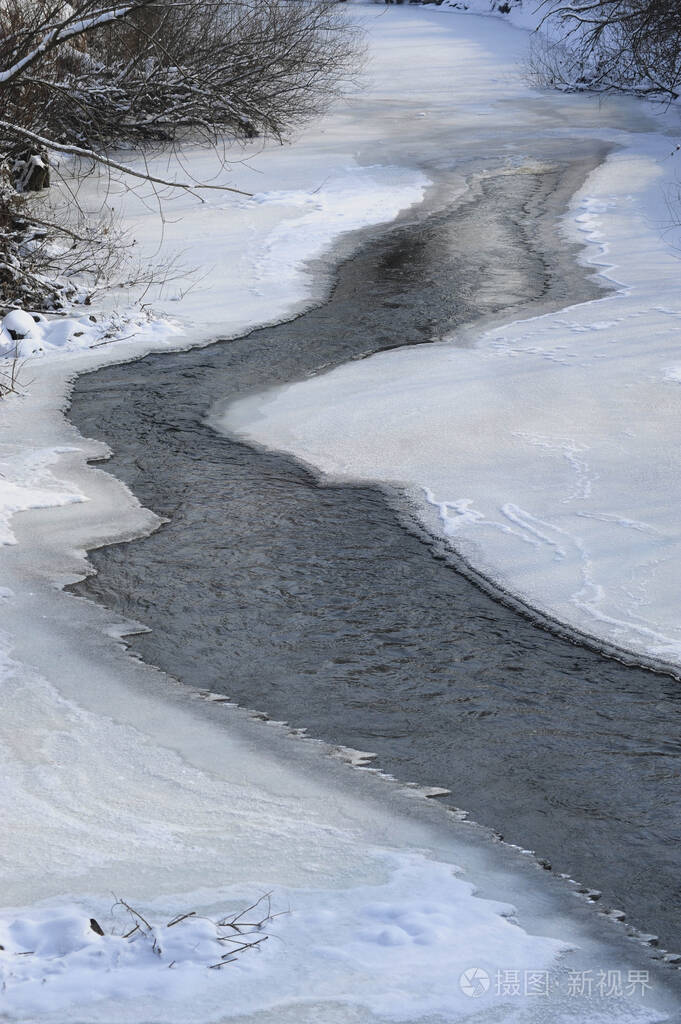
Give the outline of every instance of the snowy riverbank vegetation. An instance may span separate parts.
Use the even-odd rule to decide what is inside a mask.
[[[681,23],[677,0],[545,0],[540,9],[544,16],[541,27],[547,27],[534,47],[531,63],[539,84],[566,89],[580,89],[594,91],[627,91],[638,95],[670,101],[678,100],[681,87]]]
[[[288,131],[322,109],[354,67],[357,42],[338,5],[328,0],[290,3],[285,0],[190,0],[182,5],[162,0],[77,0],[73,6],[60,0],[0,0],[0,309],[19,305],[36,309],[59,309],[77,295],[73,279],[86,271],[96,280],[120,257],[121,249],[114,225],[106,214],[92,220],[80,209],[72,175],[87,174],[98,165],[135,187],[142,181],[161,189],[173,186],[194,192],[226,186],[196,181],[189,171],[186,180],[169,182],[127,164],[132,155],[155,144],[174,150],[190,139],[216,146],[225,138],[283,137]],[[57,172],[69,181],[69,201],[56,208],[45,195]]]
[[[443,6],[472,13],[507,16],[515,25],[536,30],[528,66],[536,85],[571,91],[624,91],[647,97],[672,101],[678,99],[681,88],[681,23],[676,0],[442,0]]]

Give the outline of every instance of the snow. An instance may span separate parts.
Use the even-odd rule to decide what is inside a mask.
[[[516,27],[531,30],[537,29],[546,14],[541,1],[534,0],[443,0],[440,9],[444,11],[453,11],[475,15],[489,15],[502,18]]]
[[[3,319],[0,325],[0,336],[7,345],[12,339],[12,335],[16,335],[22,338],[33,335],[39,322],[38,316],[34,317],[20,309],[15,309],[6,315]]]
[[[142,276],[147,277],[149,266],[158,266],[156,285],[123,289],[102,298],[115,309],[126,299],[136,300],[142,291],[144,302],[160,317],[182,326],[183,334],[194,342],[241,333],[266,320],[273,323],[307,305],[319,292],[319,273],[314,276],[307,264],[325,257],[342,236],[365,226],[392,221],[402,210],[422,200],[430,181],[420,169],[383,164],[359,165],[347,144],[341,149],[322,133],[308,152],[306,163],[299,160],[294,146],[260,154],[253,144],[253,155],[239,167],[239,184],[254,194],[252,199],[235,198],[219,191],[205,194],[207,201],[200,205],[194,196],[167,190],[167,218],[161,221],[154,191],[133,194],[114,182],[107,189],[107,202],[113,202],[131,241]],[[215,153],[201,149],[185,152],[169,173],[179,179],[187,162],[198,177],[215,182],[232,180]],[[92,182],[86,182],[79,199],[96,214],[101,212],[102,197]],[[148,161],[152,173],[168,173],[168,157]],[[268,159],[277,166],[268,176],[257,168]],[[263,176],[275,187],[263,188]]]
[[[161,1019],[152,1002],[162,996],[165,1016],[169,1002],[172,1020],[195,1019],[197,1001],[204,1003],[204,991],[229,1000],[238,1010],[218,1010],[228,1016],[298,1000],[347,1000],[396,1020],[410,1020],[433,1012],[466,1017],[471,1001],[453,981],[472,964],[493,975],[495,970],[547,970],[563,944],[528,936],[508,919],[514,908],[474,898],[470,884],[457,877],[450,866],[430,862],[420,854],[390,854],[374,851],[373,856],[386,865],[387,877],[381,884],[357,886],[330,894],[308,890],[282,890],[276,895],[285,911],[261,930],[248,932],[243,941],[267,938],[267,945],[243,951],[219,972],[207,970],[233,948],[217,938],[228,933],[203,916],[191,917],[170,928],[165,923],[124,938],[134,924],[129,917],[115,921],[116,934],[96,935],[90,926],[90,918],[77,907],[43,908],[0,926],[0,941],[6,946],[0,957],[6,1012],[18,1007],[51,1019],[87,992],[96,1019],[106,1019],[114,1001],[135,1001],[135,1007],[121,1008],[125,1019],[144,1004],[144,1020]],[[345,981],[350,968],[354,979],[353,991],[348,994]]]
[[[215,302],[215,293],[234,291],[235,263],[240,269],[235,281],[252,299],[250,318],[240,321],[240,328],[251,328],[266,301],[269,318],[275,320],[289,311],[292,295],[300,301],[310,295],[313,281],[307,264],[326,255],[339,236],[370,225],[393,220],[401,210],[421,201],[430,181],[424,174],[409,168],[380,166],[327,168],[325,177],[313,181],[313,187],[259,192],[248,202],[210,205],[205,213],[193,200],[192,221],[178,220],[177,252],[173,252],[173,238],[166,239],[164,253],[169,266],[186,255],[189,232],[198,231],[194,244],[211,271],[209,284],[194,264],[174,275],[167,267],[159,275],[163,283],[155,289],[158,309],[164,301],[169,315],[142,314],[133,305],[123,310],[98,309],[97,313],[48,317],[36,312],[13,310],[0,322],[0,373],[5,360],[74,351],[133,340],[159,348],[176,345],[177,336],[198,323],[204,338],[209,330],[218,331],[230,320],[224,303]],[[246,248],[232,218],[243,218],[245,230],[254,236]],[[154,235],[161,223],[154,213],[150,229],[149,252],[158,245]],[[122,193],[122,200],[144,208],[144,222],[150,218],[146,203]],[[130,218],[130,228],[141,229],[138,215]]]
[[[176,195],[160,227],[153,191],[140,197],[88,178],[78,197],[93,209],[114,205],[134,238],[141,265],[184,258],[186,267],[144,295],[162,321],[130,318],[114,343],[105,324],[127,293],[100,301],[87,316],[42,319],[13,313],[2,342],[9,361],[16,341],[30,354],[20,392],[0,401],[0,676],[4,698],[0,727],[3,907],[0,913],[0,1015],[19,1022],[207,1022],[234,1018],[264,1024],[371,1024],[378,1020],[614,1021],[670,1020],[678,1004],[644,951],[520,851],[492,843],[487,834],[423,798],[423,793],[342,763],[334,750],[175,682],[128,656],[120,639],[135,626],[59,589],[87,572],[85,549],[142,535],[160,524],[120,482],[89,463],[107,457],[106,446],[80,437],[63,416],[71,378],[96,366],[241,333],[257,324],[290,316],[322,295],[331,244],[350,252],[355,228],[389,221],[413,203],[429,200],[427,158],[447,171],[448,198],[464,191],[472,167],[523,164],[528,139],[549,131],[571,140],[576,122],[599,139],[602,125],[648,119],[627,101],[590,104],[587,98],[529,96],[513,64],[525,38],[500,22],[394,9],[367,19],[373,55],[369,87],[306,131],[294,146],[236,151],[229,176],[205,149],[151,161],[159,177],[179,176],[184,158],[202,180],[224,180],[258,196],[256,202],[213,191],[204,205],[185,193]],[[576,1000],[558,985],[547,1006],[493,990],[474,1000],[458,983],[461,970],[553,972],[614,968],[651,970],[653,993],[619,1000]],[[174,916],[192,910],[214,922],[270,891],[274,910],[291,910],[266,927],[272,938],[225,969],[209,970],[217,939],[204,920],[167,928]],[[111,916],[112,892],[129,902],[153,927],[161,955],[141,935],[129,942]],[[626,314],[614,308],[591,319],[603,329],[568,333],[573,345],[604,341]],[[477,514],[476,494],[443,488],[437,478],[433,500]],[[389,361],[380,387],[404,394],[404,379]],[[536,355],[499,356],[490,344],[485,365],[528,358],[555,367]],[[477,349],[462,356],[450,345],[426,353],[481,362]],[[436,397],[435,380],[424,380],[419,416]],[[660,322],[674,321],[677,300],[668,295]],[[598,232],[604,214],[590,206],[588,230]],[[643,524],[649,520],[620,508],[604,510]],[[358,363],[371,390],[374,362]],[[578,444],[567,452],[575,467],[584,462]],[[504,504],[534,513],[509,493]],[[679,361],[666,351],[659,374]],[[105,937],[89,930],[90,917],[103,925]],[[678,385],[665,381],[666,395],[677,396]],[[583,520],[608,529],[609,519]]]
[[[54,355],[60,352],[71,352],[126,341],[133,337],[139,340],[154,337],[171,344],[173,337],[179,333],[179,327],[169,319],[144,316],[132,311],[125,314],[61,316],[46,316],[40,313],[13,309],[0,322],[0,358],[6,361],[4,366],[15,358],[22,360],[37,356]],[[21,387],[21,374],[17,380]]]

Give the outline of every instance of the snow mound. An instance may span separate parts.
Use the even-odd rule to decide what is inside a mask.
[[[151,319],[142,315],[129,314],[67,316],[49,319],[41,313],[14,308],[0,322],[0,357],[24,359],[30,357],[87,349],[147,334],[172,336],[179,333],[179,327],[167,319]]]
[[[80,993],[88,991],[95,1000],[126,992],[132,998],[142,990],[163,988],[169,967],[181,972],[205,968],[219,969],[235,962],[239,953],[257,948],[268,936],[256,925],[242,927],[237,923],[239,915],[232,915],[219,922],[191,913],[174,917],[163,924],[152,924],[125,904],[117,904],[120,913],[110,934],[105,933],[98,921],[76,906],[32,910],[25,914],[0,921],[0,981],[9,1007],[29,1010],[68,1005]]]
[[[460,1020],[479,1008],[457,982],[461,973],[473,967],[491,976],[499,969],[555,971],[570,947],[559,940],[529,935],[512,920],[513,906],[477,897],[470,882],[460,878],[451,865],[435,862],[422,855],[374,851],[389,873],[382,883],[333,890],[293,889],[277,891],[277,903],[292,910],[269,918],[268,902],[219,921],[202,916],[163,918],[167,923],[155,924],[159,910],[130,911],[120,903],[113,925],[103,916],[91,920],[89,912],[76,904],[26,909],[0,919],[0,985],[3,991],[3,1010],[16,1020],[38,1013],[49,1019],[77,1005],[82,1014],[86,992],[87,1020],[109,1020],[107,1007],[117,1004],[116,1018],[128,1019],[121,1003],[134,1003],[136,1020],[222,1020],[245,1011],[256,1012],[312,999],[322,1004],[343,999],[382,1017],[409,1021],[433,1013]],[[488,1007],[508,1003],[508,997],[491,989],[480,1002]],[[231,935],[228,921],[246,921],[243,933]]]
[[[663,380],[674,383],[681,383],[681,365],[675,365],[667,368],[663,371]]]

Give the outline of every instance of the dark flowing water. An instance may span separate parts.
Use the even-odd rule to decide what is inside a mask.
[[[603,902],[624,909],[638,927],[657,933],[667,948],[681,948],[681,785],[681,684],[667,677],[624,665],[548,633],[476,588],[404,523],[382,491],[364,487],[324,486],[291,458],[258,450],[213,432],[205,422],[210,408],[230,395],[287,381],[395,344],[424,344],[461,322],[542,298],[554,305],[593,295],[593,287],[575,272],[571,252],[551,241],[564,174],[512,175],[483,188],[474,200],[419,221],[417,216],[372,239],[341,268],[329,302],[295,321],[189,353],[157,356],[81,377],[74,391],[71,418],[83,433],[106,440],[115,452],[109,468],[168,523],[149,538],[92,552],[96,574],[75,589],[152,629],[131,641],[138,654],[189,684],[220,692],[322,738],[377,753],[379,766],[405,780],[451,788],[453,803],[554,863],[553,867],[604,891]]]

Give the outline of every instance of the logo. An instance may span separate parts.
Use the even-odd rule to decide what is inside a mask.
[[[476,967],[472,967],[465,970],[461,975],[459,981],[460,987],[462,992],[469,997],[476,998],[482,996],[487,992],[490,986],[490,977],[487,971],[482,968]]]

